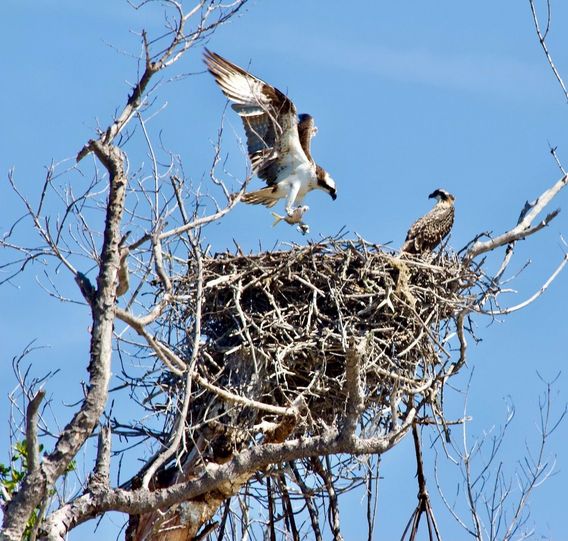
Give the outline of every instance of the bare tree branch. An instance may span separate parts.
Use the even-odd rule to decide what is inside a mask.
[[[37,419],[39,407],[45,396],[45,390],[40,390],[29,403],[26,416],[27,420],[26,435],[26,439],[28,463],[30,473],[37,474],[40,465],[39,448],[37,429]]]
[[[92,517],[93,512],[99,514],[111,510],[125,512],[131,514],[139,514],[158,509],[164,509],[180,501],[189,501],[201,495],[214,490],[220,490],[226,498],[257,470],[272,464],[314,456],[339,453],[362,454],[375,454],[384,452],[396,445],[410,429],[415,416],[415,410],[410,410],[408,422],[398,429],[382,437],[358,439],[354,442],[344,442],[337,430],[329,429],[326,435],[296,440],[288,440],[280,444],[267,444],[242,452],[224,465],[209,464],[200,478],[186,483],[150,492],[144,489],[132,490],[114,489],[95,497],[91,495],[80,496],[70,504],[63,506],[46,519],[46,530],[62,521],[74,526]]]
[[[532,225],[535,220],[538,216],[549,204],[556,195],[564,188],[568,181],[568,175],[561,178],[552,186],[543,192],[534,202],[526,204],[518,223],[514,228],[488,241],[482,242],[478,240],[467,250],[466,257],[469,261],[482,254],[486,253],[504,245],[512,243],[518,240],[523,239],[537,232],[548,225],[550,221],[556,217],[560,210],[556,210],[550,213],[536,225]]]
[[[562,270],[568,261],[568,254],[565,254],[561,262],[555,270],[541,287],[538,291],[537,291],[528,299],[514,306],[499,310],[493,310],[486,312],[490,315],[506,315],[524,308],[533,302],[544,293]]]
[[[551,68],[557,80],[561,87],[567,102],[568,100],[568,92],[560,75],[552,59],[545,41],[550,28],[551,13],[550,0],[547,0],[547,25],[544,33],[542,33],[535,6],[534,0],[529,0],[534,26],[541,46],[545,54],[547,61]]]

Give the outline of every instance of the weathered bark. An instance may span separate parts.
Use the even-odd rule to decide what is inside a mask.
[[[117,275],[119,264],[120,225],[123,212],[127,181],[124,173],[122,152],[117,148],[92,142],[92,149],[108,170],[110,189],[105,223],[103,244],[100,256],[101,265],[97,279],[97,288],[91,301],[92,327],[89,366],[88,364],[89,382],[87,394],[79,410],[62,432],[56,444],[53,452],[46,456],[38,467],[30,470],[26,476],[18,492],[5,508],[3,526],[2,539],[15,541],[21,539],[27,523],[34,509],[46,498],[49,489],[65,471],[77,453],[96,426],[106,404],[111,371],[112,339],[116,293]],[[62,537],[67,533],[61,532]]]
[[[184,517],[206,517],[210,511],[202,502],[208,501],[217,508],[226,498],[233,494],[256,472],[270,465],[308,457],[339,453],[360,454],[373,454],[385,452],[392,448],[408,433],[415,418],[416,408],[407,413],[405,423],[384,436],[364,439],[356,438],[345,438],[337,429],[329,429],[325,435],[316,437],[288,440],[281,443],[269,443],[240,452],[226,463],[221,465],[210,463],[197,479],[193,479],[164,488],[154,490],[144,489],[129,490],[123,489],[109,489],[96,494],[88,493],[59,509],[46,520],[46,529],[52,528],[55,524],[64,523],[69,528],[105,512],[113,510],[127,513],[131,515],[151,513],[165,510],[183,501]],[[197,531],[202,523],[195,526],[191,523],[191,531]],[[155,539],[152,537],[142,537],[139,539]]]
[[[190,541],[195,538],[204,525],[214,516],[224,501],[236,494],[239,490],[259,468],[251,460],[251,465],[241,474],[231,478],[231,483],[222,483],[217,487],[189,501],[185,501],[168,508],[167,512],[153,511],[140,516],[131,517],[126,537],[127,541],[149,541],[157,539],[161,541]],[[277,444],[284,442],[295,426],[296,419],[287,415],[266,438],[266,443]],[[171,485],[189,482],[203,474],[203,467],[194,459],[184,465],[182,471],[173,476]],[[201,453],[192,453],[197,459]]]

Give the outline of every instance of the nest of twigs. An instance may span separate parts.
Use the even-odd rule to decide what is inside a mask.
[[[200,276],[197,263],[192,265],[187,275],[176,286],[177,294],[187,300],[184,309],[169,313],[170,323],[187,334],[176,347],[189,364],[194,348],[193,332],[197,309],[201,319],[200,340],[196,363],[199,374],[213,385],[234,395],[276,406],[289,407],[300,395],[306,414],[294,430],[314,434],[342,417],[346,402],[345,369],[346,353],[352,341],[364,341],[362,372],[366,399],[365,430],[378,432],[385,429],[406,395],[415,395],[450,362],[451,354],[443,339],[453,331],[452,323],[455,316],[470,301],[469,292],[477,277],[458,257],[445,254],[419,258],[395,255],[365,242],[331,241],[292,249],[248,255],[224,253],[202,259]],[[270,413],[227,400],[196,384],[192,410],[192,423],[232,426],[251,429],[270,417]],[[195,298],[199,281],[203,292],[200,305]]]

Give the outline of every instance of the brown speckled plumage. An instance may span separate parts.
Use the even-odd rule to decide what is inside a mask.
[[[438,198],[438,202],[429,212],[414,223],[408,231],[405,241],[401,251],[406,253],[419,254],[431,251],[436,248],[445,237],[449,234],[454,222],[454,197],[444,190],[437,190],[428,196]]]

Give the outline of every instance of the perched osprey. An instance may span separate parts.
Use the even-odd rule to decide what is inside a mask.
[[[241,117],[245,128],[249,156],[254,173],[260,178],[266,181],[268,187],[243,195],[243,201],[252,204],[262,204],[271,208],[282,198],[286,199],[286,212],[290,217],[294,212],[294,206],[299,207],[307,193],[316,188],[326,191],[335,200],[337,195],[335,182],[325,170],[314,162],[310,152],[311,140],[317,130],[312,116],[305,114],[298,115],[293,102],[278,89],[257,78],[238,66],[226,60],[217,54],[205,49],[204,62],[223,92],[233,103],[232,107]]]
[[[454,220],[454,196],[448,192],[442,189],[438,189],[429,195],[429,198],[436,198],[437,203],[429,212],[414,223],[409,230],[401,250],[403,252],[417,254],[432,251],[449,233],[452,227]]]

